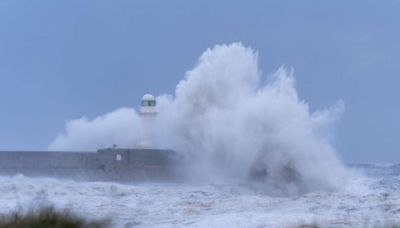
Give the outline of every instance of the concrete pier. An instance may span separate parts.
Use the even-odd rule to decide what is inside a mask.
[[[0,151],[0,175],[14,175],[21,174],[25,176],[38,177],[53,177],[80,180],[109,181],[135,181],[158,180],[168,179],[174,177],[174,168],[176,167],[178,160],[175,153],[169,150],[149,149],[117,149],[111,148],[109,149],[102,149],[95,152],[70,152],[66,151],[62,152],[38,151]]]

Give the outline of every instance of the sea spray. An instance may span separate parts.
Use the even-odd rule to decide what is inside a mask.
[[[58,135],[48,148],[50,150],[76,150],[81,151],[83,150],[94,151],[101,148],[106,148],[112,146],[114,143],[122,146],[133,147],[140,139],[139,130],[141,126],[139,117],[133,108],[120,108],[112,112],[100,116],[90,120],[86,117],[69,121],[67,122],[65,132],[66,133]]]
[[[281,192],[285,194],[294,194],[317,190],[337,190],[346,176],[346,171],[330,142],[331,134],[329,130],[334,122],[344,110],[344,103],[340,101],[333,107],[311,113],[306,102],[298,98],[293,73],[282,67],[265,80],[259,72],[257,52],[238,43],[228,45],[219,45],[207,50],[202,54],[193,70],[187,72],[184,79],[178,83],[174,95],[162,95],[158,97],[158,112],[152,132],[155,147],[175,150],[183,156],[186,174],[193,179],[206,179],[223,178],[246,179],[254,173],[259,173],[266,189],[271,192]],[[58,136],[49,148],[53,150],[82,149],[96,149],[115,144],[128,147],[136,146],[140,137],[140,118],[134,109],[124,108],[92,120],[84,119],[74,120],[67,123],[66,132]]]

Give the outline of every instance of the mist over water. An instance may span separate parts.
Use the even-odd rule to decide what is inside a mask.
[[[246,179],[253,173],[263,173],[260,177],[265,189],[275,193],[294,194],[318,190],[334,190],[339,188],[348,175],[330,142],[332,138],[332,127],[343,111],[345,107],[341,101],[327,109],[310,112],[307,103],[299,98],[292,72],[283,67],[265,79],[259,72],[257,52],[238,43],[227,45],[218,45],[205,51],[200,57],[196,66],[185,74],[185,78],[178,83],[174,95],[162,95],[157,97],[158,114],[150,130],[155,148],[172,149],[183,155],[186,161],[184,169],[193,179],[206,180],[217,178]],[[133,147],[140,142],[142,133],[141,120],[134,108],[122,108],[91,120],[86,118],[72,120],[67,123],[65,132],[57,137],[49,146],[49,150],[95,150],[116,144],[120,147]]]

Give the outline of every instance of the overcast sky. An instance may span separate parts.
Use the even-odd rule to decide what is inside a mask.
[[[64,128],[66,121],[84,116],[92,118],[124,106],[138,106],[141,96],[148,91],[155,94],[173,93],[176,84],[195,64],[199,56],[204,50],[217,44],[228,43],[239,41],[259,52],[260,67],[264,75],[268,75],[283,64],[294,68],[300,97],[308,102],[312,110],[332,105],[341,98],[345,103],[346,110],[336,129],[336,148],[346,162],[400,162],[400,12],[400,0],[377,1],[316,1],[234,1],[230,0],[190,1],[185,0],[155,1],[148,0],[136,1],[67,0],[63,1],[0,0],[0,150],[9,150],[45,149]]]

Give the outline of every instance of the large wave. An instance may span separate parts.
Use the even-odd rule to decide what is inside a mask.
[[[267,78],[262,77],[258,65],[257,52],[238,43],[227,45],[219,45],[207,50],[202,54],[193,70],[187,72],[184,79],[179,82],[174,95],[162,95],[157,97],[159,114],[155,118],[152,131],[154,147],[172,149],[182,154],[186,161],[187,173],[196,178],[246,178],[252,174],[260,176],[269,190],[290,193],[306,192],[312,190],[333,190],[338,188],[346,175],[346,171],[330,142],[332,125],[344,110],[344,103],[340,101],[332,107],[311,113],[307,103],[299,98],[292,73],[283,66]],[[64,133],[59,135],[49,146],[49,150],[92,150],[116,144],[122,147],[133,147],[139,143],[141,136],[140,118],[134,108],[123,108],[91,120],[84,118],[68,122]]]

